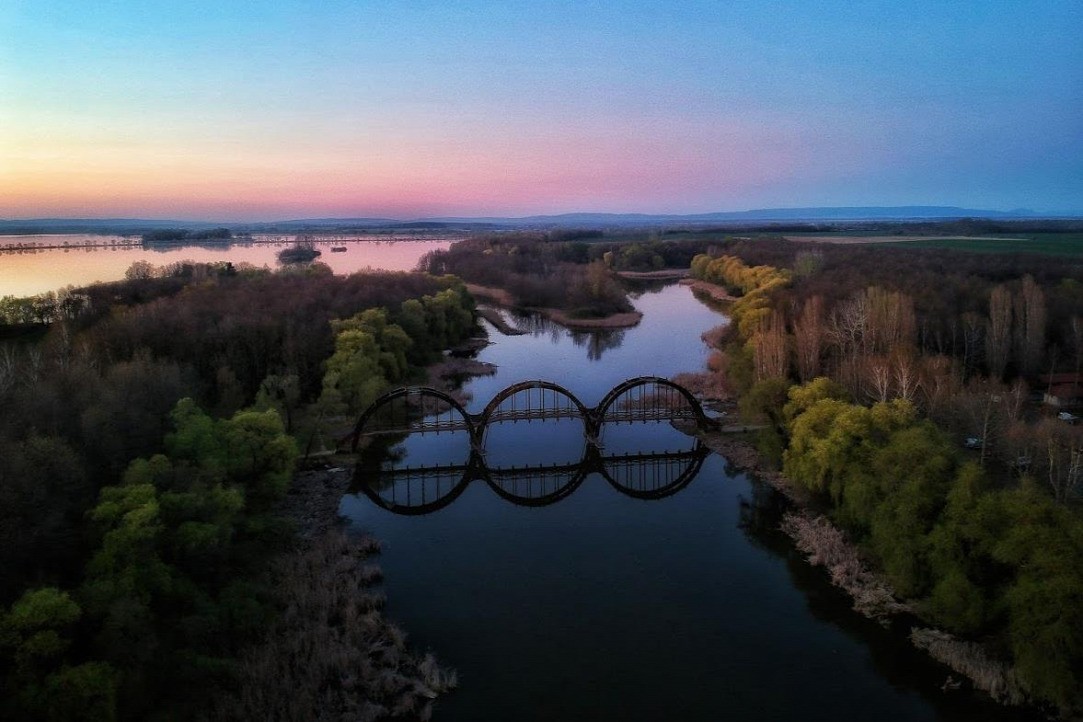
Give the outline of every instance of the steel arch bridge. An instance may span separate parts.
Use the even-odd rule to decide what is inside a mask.
[[[707,416],[695,396],[682,386],[662,377],[643,376],[626,380],[609,391],[596,407],[588,407],[565,387],[550,381],[534,380],[516,383],[502,390],[478,414],[471,414],[449,394],[429,387],[405,387],[388,392],[374,401],[361,415],[350,437],[351,449],[355,451],[361,438],[369,436],[468,431],[474,451],[482,450],[486,430],[495,423],[559,419],[580,419],[589,445],[598,446],[603,424],[685,420],[696,423],[701,429],[717,428],[717,422]]]

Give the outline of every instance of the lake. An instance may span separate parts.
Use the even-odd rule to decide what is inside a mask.
[[[70,285],[87,285],[96,281],[122,280],[126,271],[135,261],[145,261],[161,266],[180,261],[249,263],[256,266],[279,267],[276,253],[293,243],[294,235],[253,234],[251,242],[235,241],[227,246],[173,246],[158,248],[144,248],[137,237],[111,236],[84,234],[44,234],[28,236],[0,236],[0,295],[27,296],[55,290]],[[448,248],[454,239],[440,236],[399,236],[389,241],[387,236],[342,235],[315,235],[316,247],[323,253],[317,260],[328,265],[337,274],[347,274],[367,268],[402,271],[413,270],[424,253]],[[331,247],[346,247],[346,252],[332,252]]]

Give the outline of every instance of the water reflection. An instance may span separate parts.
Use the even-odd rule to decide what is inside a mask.
[[[518,506],[537,507],[548,506],[568,497],[592,474],[599,474],[617,492],[636,499],[655,500],[672,496],[686,487],[696,478],[709,451],[696,439],[686,438],[684,447],[674,450],[646,447],[636,451],[613,452],[591,445],[583,445],[582,458],[572,463],[559,459],[561,448],[554,448],[556,459],[523,465],[498,465],[488,461],[489,455],[474,450],[463,463],[447,462],[429,466],[406,464],[402,444],[383,441],[381,447],[367,449],[355,471],[355,486],[379,507],[396,514],[417,516],[433,513],[450,505],[475,481],[482,482],[501,498]]]
[[[69,234],[46,236],[0,236],[0,295],[26,296],[55,290],[70,285],[85,285],[98,281],[106,282],[123,279],[128,268],[136,261],[146,261],[158,267],[184,261],[200,263],[228,262],[273,268],[278,266],[277,252],[292,243],[293,236],[253,235],[251,239],[236,238],[228,245],[199,241],[199,245],[178,245],[145,247],[141,238],[132,237]],[[324,252],[319,259],[337,274],[347,274],[368,269],[411,271],[427,252],[449,248],[453,237],[352,237],[348,239],[321,235],[316,237],[316,245]],[[346,252],[333,252],[332,247],[346,247]]]
[[[932,709],[936,719],[980,719],[985,722],[1036,721],[1044,718],[1033,710],[1004,707],[992,701],[988,696],[967,687],[945,694],[942,688],[951,671],[908,642],[909,630],[920,620],[906,615],[896,615],[886,626],[854,612],[852,600],[845,592],[831,585],[824,570],[811,565],[794,546],[793,541],[780,530],[782,519],[790,504],[783,496],[765,483],[754,483],[739,498],[738,526],[754,546],[783,561],[791,583],[803,596],[808,613],[815,619],[837,630],[857,644],[867,648],[872,667],[895,687],[919,694]],[[727,474],[738,472],[727,464]]]
[[[606,330],[602,331],[579,332],[571,331],[571,338],[574,345],[580,348],[587,347],[588,360],[595,361],[600,360],[605,352],[618,348],[623,344],[625,334],[623,330]]]

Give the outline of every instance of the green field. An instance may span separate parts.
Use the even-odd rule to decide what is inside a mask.
[[[931,238],[927,240],[902,241],[891,245],[902,245],[915,248],[931,248],[961,250],[979,253],[1014,253],[1018,252],[1065,256],[1083,256],[1083,233],[1044,233],[1018,235],[1012,238],[994,239],[990,238],[972,239],[958,238],[954,239],[940,238]]]

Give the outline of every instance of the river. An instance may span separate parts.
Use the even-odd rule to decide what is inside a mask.
[[[849,600],[803,560],[777,526],[785,503],[776,492],[728,466],[724,458],[710,453],[688,478],[653,500],[635,492],[663,471],[621,469],[619,455],[662,453],[692,449],[696,442],[666,423],[640,423],[606,428],[602,454],[612,458],[607,479],[595,465],[570,494],[541,507],[514,504],[482,480],[468,482],[452,501],[427,514],[395,514],[360,491],[344,497],[340,510],[354,528],[382,539],[388,616],[409,632],[414,647],[431,651],[459,673],[460,688],[439,701],[434,718],[445,722],[499,720],[1007,720],[1018,716],[968,691],[941,692],[949,671],[909,646],[903,633],[886,629],[852,612]],[[497,374],[467,381],[470,412],[479,412],[497,392],[515,382],[542,378],[564,385],[590,407],[625,378],[700,370],[707,354],[699,334],[726,320],[680,285],[670,285],[633,299],[644,318],[637,327],[618,332],[574,333],[537,319],[513,319],[534,329],[529,335],[505,336],[487,325],[492,342],[477,358],[498,365]],[[486,436],[484,464],[491,469],[544,464],[574,464],[585,455],[581,423],[567,420],[497,424]],[[462,464],[470,454],[465,431],[439,434],[412,434],[382,466]],[[396,491],[386,483],[369,491],[382,499]],[[449,477],[442,493],[457,483]]]

